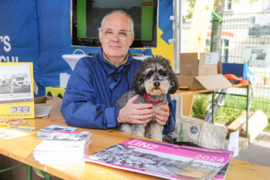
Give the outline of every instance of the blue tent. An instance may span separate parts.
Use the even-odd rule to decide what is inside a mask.
[[[61,56],[64,54],[72,54],[77,48],[71,46],[70,25],[70,0],[11,0],[13,1],[2,0],[0,3],[0,62],[33,62],[34,68],[34,78],[39,88],[39,92],[37,96],[45,96],[45,87],[50,86],[59,86],[59,73],[71,73],[71,69]],[[159,0],[161,5],[159,11],[164,12],[163,16],[159,16],[159,22],[162,19],[168,19],[159,23],[159,27],[164,33],[162,38],[166,38],[166,42],[172,38],[172,22],[168,20],[173,13],[172,0]],[[97,48],[84,47],[80,49],[87,53],[92,54],[97,52]]]

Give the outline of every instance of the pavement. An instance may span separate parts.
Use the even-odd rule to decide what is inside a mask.
[[[237,159],[249,162],[255,164],[257,164],[265,166],[270,167],[270,133],[268,132],[261,132],[252,143],[250,143],[247,149],[240,151],[239,155],[234,158]]]

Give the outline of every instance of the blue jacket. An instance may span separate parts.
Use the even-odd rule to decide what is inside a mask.
[[[120,66],[118,69],[103,58],[103,51],[100,47],[98,55],[91,57],[85,57],[79,60],[69,79],[62,104],[61,111],[68,125],[78,127],[97,129],[107,129],[116,127],[118,123],[117,119],[120,108],[113,106],[119,97],[127,91],[132,89],[132,85],[133,77],[140,67],[142,61],[134,59],[131,53],[129,51],[129,57],[126,63]],[[175,115],[171,101],[170,95],[167,95],[170,109],[170,116],[164,129],[163,133],[166,134],[175,130]]]

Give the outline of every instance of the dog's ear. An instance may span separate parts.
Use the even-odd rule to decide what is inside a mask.
[[[146,91],[144,86],[144,82],[143,75],[141,72],[141,69],[139,69],[139,70],[135,75],[133,79],[133,88],[136,93],[140,95],[143,95]]]
[[[168,92],[169,94],[173,94],[178,90],[178,86],[179,87],[177,78],[174,72],[173,71],[169,71],[169,77],[170,85],[171,85],[169,90]]]

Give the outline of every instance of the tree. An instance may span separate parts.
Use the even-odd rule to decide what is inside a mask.
[[[222,38],[221,40],[222,34],[222,22],[220,21],[215,17],[214,17],[212,22],[211,39],[210,51],[220,53],[221,48],[222,44]],[[224,7],[225,0],[216,0],[215,5],[215,11],[221,18],[223,17]]]
[[[212,23],[212,27],[211,31],[212,31],[211,35],[211,39],[210,52],[215,52],[220,53],[221,49],[222,41],[221,36],[222,38],[222,22],[217,19],[219,18],[214,17]],[[225,0],[215,0],[214,3],[214,11],[222,18],[224,10],[224,8]],[[183,21],[184,23],[187,19],[191,19],[193,15],[194,8],[196,1],[197,0],[188,0],[189,5],[188,14],[189,15],[183,16]],[[251,4],[258,1],[259,0],[250,0],[250,4]],[[240,0],[234,0],[234,2],[239,3],[240,3]]]

